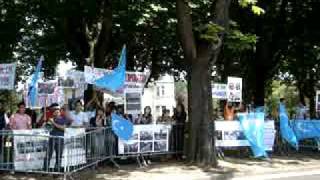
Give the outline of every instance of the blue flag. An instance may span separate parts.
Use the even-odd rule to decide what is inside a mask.
[[[132,137],[133,131],[133,124],[129,121],[118,115],[114,113],[111,114],[112,120],[112,129],[113,131],[119,138],[127,141],[128,140]]]
[[[286,112],[286,109],[284,104],[280,103],[279,107],[280,121],[280,132],[283,139],[287,141],[290,145],[297,149],[298,149],[298,141],[296,136],[293,130],[289,125],[289,121],[288,116]]]
[[[264,113],[258,112],[260,113],[257,113],[239,114],[239,117],[240,123],[243,129],[245,137],[246,137],[250,145],[252,151],[255,157],[267,157],[267,154],[265,150],[266,149],[264,141]]]
[[[34,71],[33,75],[30,85],[28,89],[28,98],[31,104],[31,107],[34,107],[36,103],[37,86],[37,80],[38,82],[40,72],[42,67],[42,63],[44,59],[43,56],[41,56],[38,62],[35,72]]]
[[[293,120],[289,122],[298,140],[300,140],[312,138],[320,138],[320,121],[318,120]]]
[[[126,75],[126,47],[124,46],[121,53],[120,60],[120,61],[117,67],[110,73],[105,74],[104,76],[99,79],[98,78],[95,82],[95,85],[99,88],[107,89],[113,91],[111,92],[115,92],[124,86]]]

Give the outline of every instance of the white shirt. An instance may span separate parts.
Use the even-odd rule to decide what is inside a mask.
[[[71,125],[72,126],[84,126],[84,125],[89,123],[89,121],[88,117],[86,113],[81,111],[82,112],[77,113],[74,111],[73,110],[70,114],[70,116],[73,121]]]

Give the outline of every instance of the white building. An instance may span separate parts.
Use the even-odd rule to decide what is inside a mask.
[[[165,108],[169,110],[171,115],[173,114],[173,109],[176,105],[175,94],[175,88],[174,77],[169,75],[165,75],[161,77],[160,76],[159,80],[149,84],[147,89],[145,87],[142,97],[142,111],[146,106],[150,106],[152,110],[153,117],[157,118],[158,117],[162,115],[162,109]]]

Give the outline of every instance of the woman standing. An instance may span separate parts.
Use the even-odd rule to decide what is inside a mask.
[[[146,106],[144,109],[144,113],[141,118],[140,120],[140,124],[152,124],[153,120],[151,112],[151,108],[150,106]]]
[[[107,130],[102,128],[106,126],[106,120],[105,115],[103,109],[99,108],[97,108],[95,114],[96,114],[95,117],[91,118],[90,121],[90,127],[95,129],[90,133],[91,137],[91,141],[93,142],[92,151],[94,154],[94,156],[99,156],[104,155],[106,150],[105,147],[106,131]]]
[[[178,102],[175,113],[173,117],[173,118],[176,123],[175,127],[176,131],[174,132],[176,136],[177,137],[172,137],[177,140],[174,146],[176,146],[176,149],[174,149],[178,152],[177,157],[177,159],[182,159],[184,150],[184,136],[186,120],[187,115],[185,111],[184,105]]]

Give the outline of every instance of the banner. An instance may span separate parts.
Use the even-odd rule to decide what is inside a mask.
[[[126,77],[125,84],[123,89],[116,92],[123,93],[124,91],[129,92],[135,92],[140,91],[141,93],[145,85],[149,78],[150,74],[149,72],[130,72],[126,71]],[[95,84],[95,81],[104,76],[105,73],[111,73],[111,71],[109,70],[98,68],[93,68],[89,66],[85,66],[84,73],[84,75],[86,83],[91,84]]]
[[[243,129],[239,121],[215,121],[215,129],[217,138],[216,142],[216,146],[219,147],[233,147],[250,146],[250,144],[244,133]],[[274,121],[265,121],[264,126],[264,136],[263,141],[265,146],[265,150],[268,151],[272,151],[274,143],[276,130],[275,132],[275,130]]]
[[[311,138],[320,138],[320,121],[318,120],[290,120],[290,124],[295,134],[297,139],[300,140]]]
[[[133,135],[128,141],[124,141],[120,139],[119,138],[118,145],[118,153],[121,154],[137,154],[142,153],[163,152],[168,152],[169,150],[169,136],[171,128],[171,125],[134,125],[134,128]]]
[[[213,84],[212,85],[212,98],[217,99],[227,99],[227,84],[221,84],[215,83]]]
[[[57,81],[50,81],[46,82],[38,82],[38,95],[49,95],[54,94],[56,88],[58,84]]]
[[[267,153],[265,152],[264,135],[264,113],[259,112],[261,113],[238,113],[239,118],[241,126],[246,137],[249,143],[255,157],[267,157]]]
[[[42,170],[48,147],[49,133],[46,129],[34,129],[30,130],[13,130],[14,137],[13,141],[14,165],[15,170],[23,171],[36,170]],[[69,166],[75,166],[86,163],[85,144],[85,129],[81,128],[80,129],[66,128],[65,132],[64,141],[64,146],[62,162],[62,166],[68,165]],[[50,162],[50,167],[54,169],[55,161],[55,150]]]
[[[14,63],[12,64],[0,64],[0,89],[3,89],[10,90],[14,89],[15,76],[16,70],[16,64]]]
[[[241,102],[242,100],[242,78],[232,77],[228,77],[227,92],[227,96],[228,102]]]

